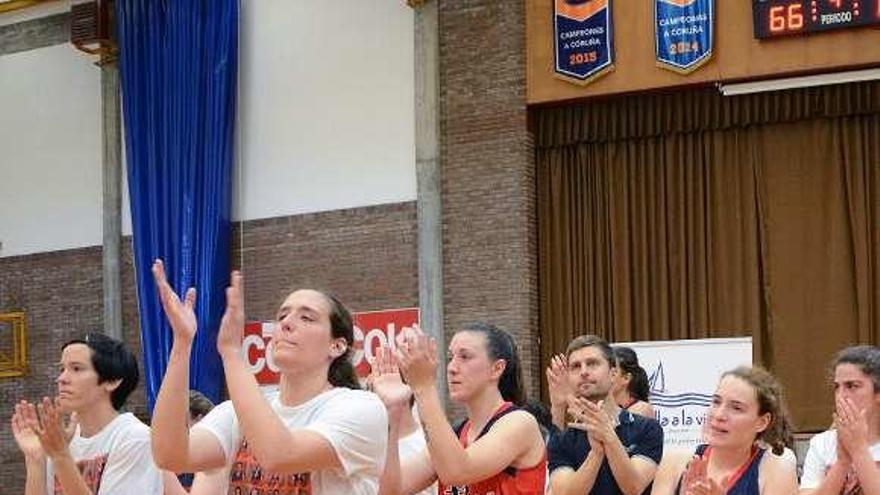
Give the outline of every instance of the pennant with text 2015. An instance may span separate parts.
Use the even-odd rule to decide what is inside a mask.
[[[603,75],[613,68],[614,56],[613,49],[612,0],[554,0],[554,35],[555,75],[578,84],[586,84]]]
[[[715,0],[653,0],[655,16],[655,49],[657,62],[661,67],[681,73],[690,73],[702,65],[711,58],[713,52],[714,34]]]

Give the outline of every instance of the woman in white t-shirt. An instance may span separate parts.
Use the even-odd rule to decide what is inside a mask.
[[[880,494],[880,395],[880,347],[863,345],[846,348],[840,351],[832,364],[835,401],[834,428],[812,437],[804,463],[800,489],[801,495],[823,495],[856,494],[875,495]]]
[[[136,359],[122,342],[99,333],[88,333],[83,338],[70,341],[63,346],[57,379],[58,394],[54,401],[45,398],[37,405],[22,401],[16,405],[11,424],[13,435],[26,460],[26,494],[91,493],[95,495],[158,495],[162,493],[162,478],[151,457],[149,428],[132,414],[120,411],[136,385],[139,377]],[[68,413],[75,414],[77,421],[66,426],[63,416]]]
[[[387,407],[389,419],[388,460],[395,456],[405,463],[410,459],[422,456],[428,447],[411,388],[401,380],[391,348],[386,346],[376,348],[374,359],[370,361],[371,371],[365,384],[367,389],[377,393]],[[437,495],[437,482],[412,495]],[[402,346],[409,328],[405,328],[394,337],[396,346]],[[382,472],[386,476],[390,473]]]
[[[241,353],[244,318],[241,273],[233,272],[227,294],[227,306],[217,338],[217,347],[222,359],[230,400],[219,405],[190,430],[187,425],[189,358],[196,327],[194,310],[195,290],[190,288],[183,301],[173,292],[166,279],[162,262],[157,260],[153,270],[163,306],[174,333],[174,342],[153,417],[152,443],[155,460],[162,468],[178,472],[197,472],[229,466],[230,472],[228,493],[262,493],[330,495],[338,493],[371,494],[376,492],[386,452],[388,421],[384,406],[374,394],[360,390],[350,359],[353,337],[353,327],[350,314],[338,300],[322,292],[311,290],[297,290],[286,297],[277,314],[277,325],[270,348],[275,365],[280,369],[281,381],[277,392],[264,396]]]

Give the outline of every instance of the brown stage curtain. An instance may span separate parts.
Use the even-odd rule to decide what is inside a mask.
[[[880,83],[863,83],[726,98],[711,90],[623,98],[556,108],[541,108],[533,111],[538,185],[539,267],[542,364],[578,333],[597,333],[612,341],[659,340],[752,335],[756,361],[773,370],[786,386],[789,404],[802,431],[823,429],[830,421],[831,401],[827,364],[837,350],[853,343],[877,343],[880,270]]]

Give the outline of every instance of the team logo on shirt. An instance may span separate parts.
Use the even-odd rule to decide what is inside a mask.
[[[76,463],[78,469],[85,483],[92,493],[97,494],[100,489],[102,476],[109,456],[109,454],[105,454],[91,459],[81,460]],[[63,495],[63,489],[56,475],[54,478],[54,495]]]
[[[265,472],[249,448],[247,442],[243,441],[239,449],[230,473],[230,481],[228,495],[309,495],[313,494],[310,473],[288,474]]]
[[[485,481],[476,483],[471,485],[455,486],[444,486],[441,495],[494,495],[502,493],[496,483],[491,480],[487,480]]]
[[[471,491],[469,486],[448,486],[444,491],[442,495],[474,495]],[[485,494],[487,495],[494,495],[495,491]]]

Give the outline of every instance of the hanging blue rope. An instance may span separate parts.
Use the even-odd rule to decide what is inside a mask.
[[[197,288],[196,313],[199,327],[192,354],[190,386],[217,402],[222,388],[222,366],[215,347],[218,325],[225,307],[225,289],[229,278],[231,186],[234,147],[239,9],[238,0],[116,0],[116,17],[120,50],[120,68],[135,262],[147,400],[151,411],[168,361],[172,335],[160,305],[150,269],[154,259],[163,258],[171,286],[182,296],[190,285]]]

